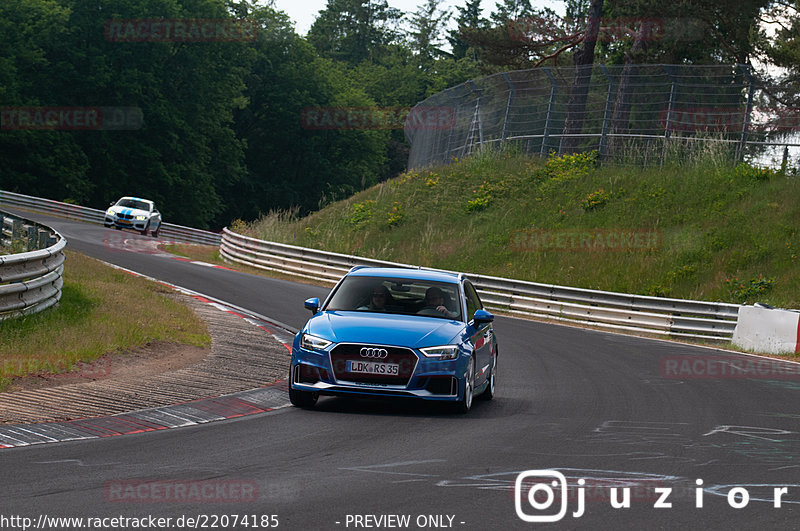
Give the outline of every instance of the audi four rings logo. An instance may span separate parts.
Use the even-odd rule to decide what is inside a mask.
[[[360,349],[360,356],[367,358],[382,359],[388,357],[388,352],[386,349],[378,348],[370,348],[366,347]]]

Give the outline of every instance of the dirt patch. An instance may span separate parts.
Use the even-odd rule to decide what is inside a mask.
[[[44,388],[49,388],[78,383],[97,381],[136,381],[144,377],[173,371],[194,365],[201,361],[211,352],[211,348],[204,348],[165,341],[157,341],[120,354],[104,355],[93,362],[80,362],[74,371],[62,374],[37,374],[15,379],[4,392],[11,392]]]

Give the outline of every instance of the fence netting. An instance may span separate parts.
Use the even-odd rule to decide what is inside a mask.
[[[444,121],[407,119],[404,132],[410,147],[408,168],[416,168],[449,162],[470,154],[480,146],[514,145],[524,152],[543,155],[592,150],[598,150],[601,160],[640,165],[661,164],[671,156],[685,157],[713,147],[740,160],[746,157],[780,161],[800,147],[796,134],[800,123],[798,109],[771,107],[746,65],[649,65],[546,67],[501,73],[466,82],[429,97],[413,108],[410,118],[432,114],[449,117]],[[575,92],[585,93],[585,105],[576,104]],[[576,76],[585,81],[578,87],[573,87]]]

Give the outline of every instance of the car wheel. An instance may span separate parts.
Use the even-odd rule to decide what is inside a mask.
[[[160,229],[160,225],[153,231],[151,231],[151,233],[152,237],[156,238],[158,237],[158,233]]]
[[[496,390],[496,384],[497,362],[497,352],[495,352],[492,369],[489,378],[489,382],[484,392],[479,396],[483,400],[491,400],[494,398]]]
[[[294,406],[304,408],[310,408],[314,406],[318,399],[318,393],[297,390],[291,387],[290,384],[289,393],[290,401]]]
[[[466,377],[464,394],[457,404],[457,411],[461,413],[465,413],[469,412],[472,406],[474,395],[474,387],[475,373],[474,358],[470,357],[467,369],[467,375]]]

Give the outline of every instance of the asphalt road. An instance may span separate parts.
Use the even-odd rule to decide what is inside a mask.
[[[495,323],[500,349],[498,396],[493,402],[479,402],[466,417],[419,403],[323,398],[315,410],[284,409],[267,414],[198,426],[103,439],[0,450],[0,529],[15,529],[8,517],[159,517],[163,518],[200,517],[200,524],[233,529],[233,515],[247,516],[248,530],[277,522],[284,529],[450,528],[463,529],[522,529],[545,525],[567,528],[731,528],[796,529],[800,508],[800,382],[797,365],[777,363],[757,378],[734,378],[719,369],[754,361],[751,357],[696,347],[500,317]],[[323,288],[209,268],[135,250],[152,238],[31,214],[27,216],[48,221],[69,239],[69,248],[219,298],[300,328],[308,314],[301,305],[305,297],[325,295]],[[519,473],[533,469],[556,469],[565,475],[570,486],[567,498],[557,496],[548,504],[541,486],[532,506],[529,499],[534,477],[514,488]],[[527,523],[516,513],[515,498],[527,518],[557,517],[562,504],[568,513],[555,524]],[[628,509],[611,507],[612,486],[622,501],[626,486],[631,497]],[[787,488],[780,507],[774,507],[775,488]],[[747,494],[750,503],[734,509]],[[575,516],[584,497],[583,515]]]

